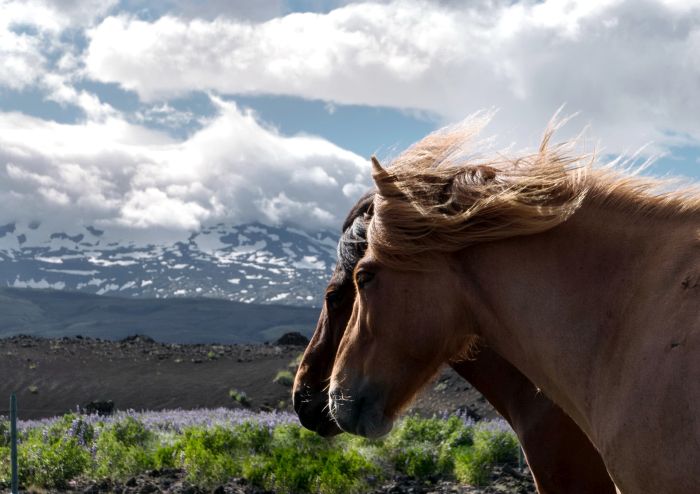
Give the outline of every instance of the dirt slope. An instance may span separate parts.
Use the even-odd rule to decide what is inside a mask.
[[[273,382],[278,370],[296,371],[293,362],[303,351],[303,347],[271,344],[249,345],[165,344],[141,337],[116,342],[82,338],[45,339],[17,336],[0,340],[0,399],[9,398],[11,392],[17,392],[20,417],[24,419],[47,417],[63,413],[94,400],[112,400],[118,409],[152,409],[217,407],[222,406],[239,407],[229,396],[230,389],[246,392],[254,409],[291,408],[290,388]],[[451,370],[447,370],[418,399],[412,410],[428,415],[460,409],[478,417],[495,418],[495,412],[476,391]],[[6,408],[0,405],[0,414]]]

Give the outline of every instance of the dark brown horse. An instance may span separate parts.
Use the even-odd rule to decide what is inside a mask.
[[[601,494],[613,494],[615,489],[597,452],[573,421],[534,387],[520,372],[487,347],[481,347],[475,354],[475,358],[452,363],[452,367],[486,397],[489,401],[511,425],[519,437],[540,493]],[[315,333],[305,353],[297,374],[294,389],[294,406],[304,426],[324,436],[339,434],[341,430],[328,412],[328,384],[339,343],[350,317],[356,294],[352,276],[356,265],[366,250],[366,223],[371,213],[373,193],[362,198],[349,214],[343,226],[343,233],[338,250],[339,259],[326,293],[326,298]]]

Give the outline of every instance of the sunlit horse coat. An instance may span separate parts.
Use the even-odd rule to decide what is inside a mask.
[[[401,156],[387,170],[374,163],[374,176],[378,191],[368,232],[368,251],[355,267],[354,278],[359,292],[334,362],[329,391],[330,412],[343,429],[372,437],[387,431],[398,413],[442,364],[465,354],[475,343],[487,344],[520,371],[574,420],[597,448],[617,488],[624,493],[700,493],[700,193],[694,190],[659,193],[654,190],[663,182],[618,173],[614,167],[598,167],[564,147],[551,146],[549,130],[538,152],[528,155],[469,161],[459,147],[470,133],[454,127],[429,136]]]
[[[487,347],[482,347],[471,358],[452,363],[453,368],[479,390],[500,413],[506,418],[518,435],[540,494],[608,494],[614,492],[614,487],[597,452],[573,421],[541,393],[516,369]],[[338,247],[338,262],[327,290],[324,304],[315,333],[302,359],[295,382],[294,403],[298,415],[305,426],[324,435],[336,434],[341,431],[328,413],[327,386],[338,345],[349,319],[355,297],[355,288],[352,276],[355,266],[366,250],[366,224],[369,218],[373,195],[369,194],[362,198],[349,214],[343,226],[343,234]]]

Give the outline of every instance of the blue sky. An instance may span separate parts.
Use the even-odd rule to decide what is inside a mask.
[[[631,154],[642,148],[640,160],[654,154],[658,159],[646,173],[700,179],[700,98],[696,98],[700,67],[700,2],[661,0],[587,2],[583,0],[434,2],[415,0],[373,1],[256,0],[199,2],[170,0],[156,4],[140,0],[0,0],[0,198],[7,206],[0,214],[0,221],[54,221],[57,228],[89,224],[112,230],[190,230],[215,221],[290,223],[310,228],[335,227],[360,193],[370,185],[367,158],[374,152],[386,161],[429,132],[483,109],[496,111],[487,131],[502,146],[533,147],[547,122],[560,105],[579,114],[560,135],[564,139],[588,125],[586,140],[604,155]]]

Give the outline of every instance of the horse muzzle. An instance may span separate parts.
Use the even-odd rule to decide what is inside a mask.
[[[387,434],[393,428],[393,420],[385,416],[384,411],[385,400],[379,388],[368,384],[364,384],[355,388],[343,389],[339,387],[334,387],[329,391],[328,400],[331,415],[340,428],[344,431],[372,439],[379,438]]]
[[[315,392],[309,388],[303,388],[293,393],[293,405],[301,423],[304,427],[319,434],[324,437],[332,437],[342,432],[338,425],[330,415],[328,407],[328,399],[326,394],[322,392]]]

